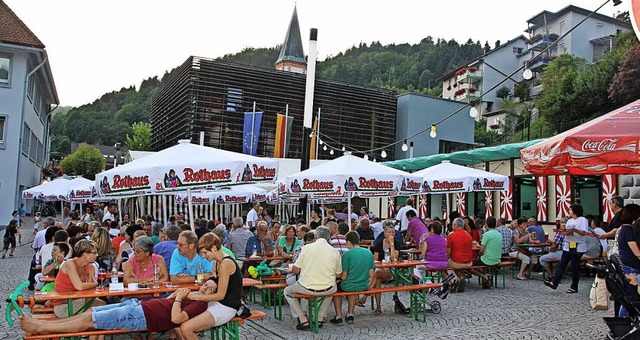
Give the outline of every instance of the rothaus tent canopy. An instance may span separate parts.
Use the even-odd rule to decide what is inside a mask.
[[[66,200],[76,202],[85,202],[91,198],[96,195],[95,186],[93,181],[80,177],[76,177],[68,183],[68,191],[66,195]]]
[[[226,187],[226,186],[259,182],[273,182],[277,176],[278,168],[278,161],[192,144],[187,140],[181,140],[177,145],[163,150],[115,168],[97,174],[95,186],[102,195],[109,196],[125,196],[134,194],[164,193],[189,189],[202,189]]]
[[[245,185],[239,185],[226,188],[222,188],[219,190],[210,190],[191,193],[192,204],[208,205],[211,204],[229,204],[246,203],[258,201],[262,202],[267,200],[267,190],[250,184]],[[177,203],[188,203],[188,195],[185,193],[178,193],[175,197]]]
[[[438,194],[477,191],[499,191],[506,190],[509,186],[509,178],[506,176],[450,163],[449,161],[443,161],[440,164],[432,166],[423,170],[415,172],[414,174],[422,177],[421,193]]]
[[[38,199],[46,201],[56,201],[65,200],[69,190],[69,182],[72,182],[68,179],[63,177],[58,177],[58,178],[23,191],[22,196],[23,199]]]
[[[355,195],[362,197],[389,196],[394,195],[399,192],[409,192],[416,193],[420,190],[421,177],[360,158],[347,153],[343,156],[301,172],[286,177],[284,183],[284,194],[291,196],[299,194],[311,194],[313,198],[328,198],[351,197]]]
[[[488,162],[514,158],[520,158],[520,150],[526,147],[540,143],[543,139],[536,140],[518,143],[507,144],[498,146],[484,147],[465,151],[461,151],[445,154],[440,154],[393,161],[382,163],[385,165],[398,169],[409,171],[421,170],[439,164],[444,160],[448,160],[452,163],[463,165],[473,165]]]
[[[543,175],[565,174],[580,175],[625,174],[640,174],[640,99],[627,105],[546,140],[539,144],[522,149],[520,153],[526,170],[534,174]]]

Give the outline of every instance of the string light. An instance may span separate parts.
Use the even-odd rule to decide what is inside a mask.
[[[435,138],[437,135],[436,131],[436,127],[437,126],[433,125],[431,127],[430,137],[433,138]]]
[[[330,155],[334,155],[334,151],[332,148],[330,151]]]
[[[403,138],[402,151],[406,152],[408,149],[407,141],[408,140],[404,139]]]
[[[476,108],[475,107],[475,103],[473,103],[469,112],[469,114],[472,118],[476,118],[478,116],[478,112]]]
[[[322,145],[324,144],[322,143],[324,143],[322,139],[319,139],[319,144]]]
[[[346,149],[347,148],[343,145],[341,150],[344,152]]]
[[[387,157],[387,154],[385,150],[382,150],[381,155],[381,156],[383,159]]]
[[[324,145],[323,148],[324,151],[328,150],[327,149],[327,145]]]
[[[363,160],[368,160],[369,159],[367,154],[364,154],[363,158],[365,159]]]
[[[377,161],[375,157],[373,160],[374,163],[377,163]]]

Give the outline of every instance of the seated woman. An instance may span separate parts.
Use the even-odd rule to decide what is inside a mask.
[[[142,236],[137,238],[133,245],[133,252],[135,256],[130,257],[128,261],[123,263],[124,279],[124,284],[152,281],[154,272],[154,266],[158,265],[160,272],[158,281],[163,282],[168,281],[169,276],[164,259],[161,255],[153,254],[154,244],[151,238],[147,236]]]
[[[166,298],[157,298],[145,301],[140,301],[134,298],[120,303],[97,307],[75,316],[62,320],[48,320],[34,319],[25,315],[21,316],[20,326],[25,333],[35,334],[73,332],[81,332],[91,328],[108,330],[115,329],[124,329],[135,331],[146,329],[150,332],[161,332],[176,328],[185,321],[205,312],[208,305],[204,302],[185,299],[190,293],[189,288],[181,288]],[[202,295],[213,294],[209,286],[204,286],[199,290]]]
[[[427,261],[430,263],[424,266],[430,271],[441,270],[441,272],[443,279],[447,277],[447,271],[441,269],[448,268],[447,244],[446,240],[442,235],[443,225],[438,221],[433,221],[430,231],[422,244],[421,250],[423,261]],[[413,274],[418,274],[418,278],[422,276],[417,267]]]
[[[113,263],[112,263],[116,255],[114,246],[108,231],[103,228],[97,228],[91,235],[91,241],[95,242],[97,246],[97,250],[98,254],[94,263],[97,268],[96,273],[98,269],[103,269],[106,271],[111,271]]]
[[[281,230],[280,232],[281,225],[278,221],[274,221],[274,222],[270,224],[269,231],[267,237],[275,243],[277,244],[279,239],[281,235]]]
[[[200,238],[197,247],[199,253],[209,261],[215,260],[215,267],[212,274],[213,278],[205,283],[205,286],[211,287],[216,293],[203,295],[191,293],[187,297],[190,299],[209,303],[206,313],[203,313],[181,324],[180,328],[177,332],[182,339],[198,339],[198,332],[227,323],[234,317],[241,306],[242,284],[242,277],[240,269],[234,260],[222,251],[222,245],[220,240],[214,233],[207,233]]]
[[[284,235],[281,236],[278,241],[277,246],[279,256],[283,257],[287,261],[291,261],[293,257],[293,253],[301,241],[296,237],[296,228],[292,225],[286,225],[285,228]]]
[[[374,242],[374,248],[372,249],[375,261],[381,261],[385,260],[385,252],[389,250],[390,261],[397,261],[399,256],[399,251],[402,246],[402,239],[401,235],[396,236],[395,226],[392,220],[387,220],[383,222],[384,231]],[[382,282],[388,281],[392,278],[392,274],[390,268],[376,268],[374,274],[372,282],[371,289],[381,288]],[[375,294],[376,306],[374,313],[374,315],[381,315],[381,294]],[[358,306],[364,307],[364,303],[366,302],[366,296],[363,296],[358,302]]]
[[[95,268],[93,264],[97,256],[97,245],[91,241],[84,239],[77,242],[74,247],[74,258],[64,262],[60,268],[56,278],[54,292],[62,294],[78,290],[94,289],[97,285],[95,278]],[[73,311],[68,311],[68,304],[60,300],[54,301],[54,313],[59,318],[66,318],[77,313],[85,305],[85,298],[74,299],[72,305]],[[106,304],[101,300],[96,298],[91,306],[100,306]]]

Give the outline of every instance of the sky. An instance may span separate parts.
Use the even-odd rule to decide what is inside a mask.
[[[138,86],[142,80],[159,75],[181,64],[191,55],[212,58],[239,52],[246,47],[272,47],[283,43],[294,6],[297,6],[303,44],[306,54],[310,27],[318,29],[318,61],[339,53],[355,45],[377,41],[383,44],[417,43],[426,37],[453,39],[462,44],[469,39],[492,45],[498,40],[505,42],[525,32],[527,20],[544,10],[555,12],[571,4],[590,10],[598,8],[606,0],[547,0],[525,1],[520,0],[448,1],[416,0],[396,0],[391,2],[344,0],[236,0],[230,1],[208,0],[90,0],[3,0],[46,46],[60,101],[61,106],[78,106],[90,103],[106,93],[133,85]],[[629,9],[629,0],[616,7],[610,1],[599,13],[610,15]]]

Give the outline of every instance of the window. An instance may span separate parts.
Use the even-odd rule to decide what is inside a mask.
[[[561,21],[559,24],[559,35],[562,36],[565,32],[565,21]]]
[[[36,135],[32,132],[31,131],[30,137],[29,154],[29,158],[34,161],[35,161],[37,154],[38,141]]]
[[[28,156],[29,149],[29,141],[31,133],[31,131],[29,127],[25,122],[23,127],[22,146],[22,153],[26,156]]]
[[[5,54],[0,54],[0,86],[10,86],[11,74],[11,58],[9,55]]]
[[[0,148],[4,149],[6,144],[5,142],[6,134],[5,127],[7,124],[6,125],[7,116],[0,116]]]
[[[38,147],[37,158],[36,163],[39,165],[43,165],[44,163],[44,147],[42,143],[40,142],[38,142]]]
[[[523,50],[523,48],[519,47],[513,47],[513,51],[512,49],[513,54],[521,54]]]

